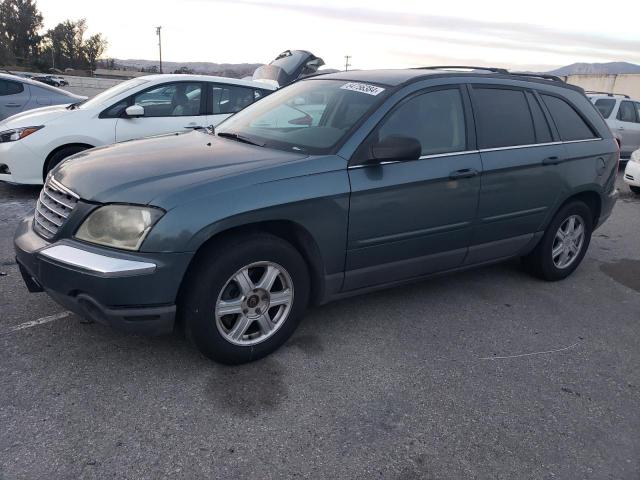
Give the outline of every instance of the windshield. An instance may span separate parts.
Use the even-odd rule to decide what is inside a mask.
[[[85,101],[81,104],[80,108],[85,109],[100,105],[109,100],[135,87],[149,82],[148,80],[140,79],[131,79],[108,89]]]
[[[246,139],[269,148],[317,154],[329,153],[369,111],[375,107],[388,92],[386,88],[362,83],[323,79],[315,79],[295,83],[272,94],[242,110],[218,126],[215,132],[228,137],[232,135]]]

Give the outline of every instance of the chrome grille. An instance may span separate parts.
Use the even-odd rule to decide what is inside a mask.
[[[40,194],[34,215],[34,230],[40,235],[46,239],[52,239],[64,224],[77,204],[79,197],[54,179],[51,176],[46,182]]]

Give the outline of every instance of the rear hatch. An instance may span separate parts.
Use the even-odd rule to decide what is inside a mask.
[[[286,50],[276,57],[276,59],[267,65],[264,65],[256,69],[253,75],[253,80],[270,84],[278,88],[282,87],[291,83],[298,79],[315,73],[325,63],[322,59],[305,50]]]

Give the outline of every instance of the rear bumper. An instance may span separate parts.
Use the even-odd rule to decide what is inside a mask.
[[[70,240],[50,244],[34,233],[31,228],[31,217],[19,224],[14,241],[16,259],[28,289],[33,292],[44,291],[58,303],[81,316],[130,333],[154,335],[172,332],[174,326],[176,310],[175,303],[180,284],[191,258],[191,254],[156,254],[136,253],[130,254],[109,249],[94,247]]]
[[[594,227],[594,230],[598,228],[608,219],[612,212],[614,206],[619,197],[619,192],[617,188],[614,188],[610,193],[602,197],[602,202],[600,215],[597,223]]]

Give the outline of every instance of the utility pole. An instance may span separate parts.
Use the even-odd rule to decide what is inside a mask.
[[[55,69],[55,54],[53,41],[51,45],[52,59],[52,70]]]
[[[163,73],[162,64],[162,50],[161,35],[161,31],[162,27],[158,26],[157,28],[156,26],[156,33],[158,37],[159,55],[159,71],[161,75]]]
[[[348,68],[352,65],[349,62],[350,58],[353,56],[347,55],[344,56],[345,60],[345,71],[348,71]]]

